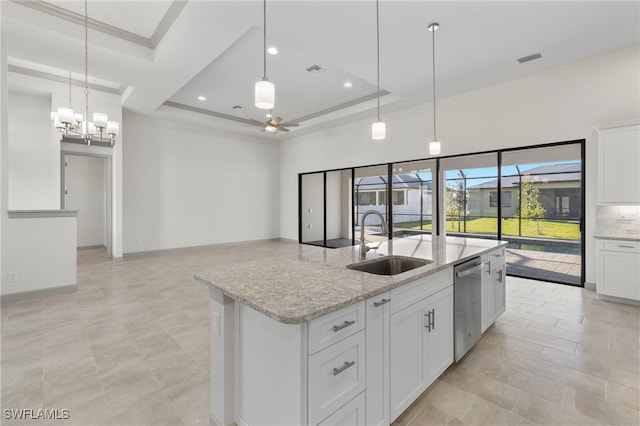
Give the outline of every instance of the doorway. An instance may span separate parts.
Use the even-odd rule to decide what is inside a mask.
[[[78,210],[77,221],[77,248],[79,252],[86,253],[92,257],[109,259],[112,257],[111,242],[112,237],[111,228],[111,158],[107,156],[62,152],[61,190],[61,205],[63,209]]]

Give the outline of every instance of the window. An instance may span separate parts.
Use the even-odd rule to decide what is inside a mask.
[[[358,191],[357,194],[358,205],[376,205],[376,192],[362,192]]]
[[[502,207],[511,207],[512,205],[512,200],[511,195],[512,195],[510,191],[503,191],[502,194]],[[497,191],[493,191],[489,193],[489,203],[490,207],[497,207],[498,203],[497,196]]]
[[[405,203],[405,191],[401,190],[402,191],[394,191],[392,192],[393,200],[393,204],[396,205],[404,205]]]

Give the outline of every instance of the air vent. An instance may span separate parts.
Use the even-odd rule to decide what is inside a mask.
[[[231,108],[235,110],[238,109],[243,109],[244,107],[239,105],[235,105]]]
[[[523,63],[529,62],[540,58],[542,57],[542,53],[538,52],[527,56],[521,57],[517,59],[518,63],[522,64]]]
[[[316,64],[306,68],[306,71],[313,74],[319,74],[325,71],[326,71],[326,69]]]

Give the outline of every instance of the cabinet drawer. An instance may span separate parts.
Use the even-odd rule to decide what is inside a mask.
[[[598,249],[604,250],[615,251],[636,253],[640,253],[640,242],[629,241],[619,240],[598,240]]]
[[[309,424],[316,425],[328,417],[365,389],[365,332],[363,330],[309,357],[308,367],[309,371]]]
[[[401,286],[391,291],[391,314],[399,311],[428,296],[437,292],[453,284],[453,268],[449,268],[419,279],[412,283]]]
[[[362,301],[310,321],[309,326],[308,348],[309,354],[313,354],[365,328],[365,302]]]
[[[488,258],[493,261],[502,259],[504,262],[505,254],[505,247],[501,247],[488,253]]]
[[[365,392],[362,392],[356,397],[319,424],[319,426],[365,426]]]

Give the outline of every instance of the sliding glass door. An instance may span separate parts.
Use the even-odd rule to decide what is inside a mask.
[[[575,285],[582,284],[582,181],[581,143],[548,147],[508,151],[502,154],[502,192],[509,193],[510,207],[502,206],[502,234],[504,239],[509,241],[507,248],[507,273],[513,275]]]

